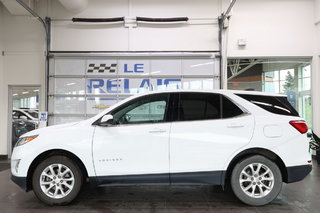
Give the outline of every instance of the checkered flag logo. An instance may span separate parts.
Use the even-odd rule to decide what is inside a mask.
[[[114,73],[116,72],[117,64],[112,64],[109,66],[108,66],[105,64],[89,64],[89,66],[87,72],[90,73],[98,72],[99,73],[106,73],[104,72]]]

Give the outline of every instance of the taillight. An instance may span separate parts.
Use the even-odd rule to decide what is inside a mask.
[[[295,121],[290,121],[289,123],[302,134],[306,133],[308,131],[308,127],[305,121],[301,120],[297,120]]]

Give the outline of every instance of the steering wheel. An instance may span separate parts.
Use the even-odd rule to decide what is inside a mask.
[[[130,119],[131,121],[131,116],[127,114],[123,115],[118,121],[119,124],[125,124],[129,123]]]

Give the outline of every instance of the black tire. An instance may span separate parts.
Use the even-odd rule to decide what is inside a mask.
[[[65,156],[53,156],[46,159],[39,164],[36,168],[33,174],[32,178],[32,182],[33,190],[38,199],[45,203],[49,205],[64,205],[68,204],[74,200],[77,196],[82,188],[83,182],[83,175],[80,169],[77,164],[67,157]],[[60,197],[55,198],[51,197],[44,192],[40,184],[41,173],[47,171],[51,174],[47,168],[52,165],[55,173],[54,174],[55,178],[53,180],[52,178],[46,179],[46,183],[53,182],[42,187],[48,187],[48,188],[52,187],[48,193],[49,194],[54,190],[55,192],[57,187],[59,193],[59,190],[62,195],[62,190],[67,192],[64,197]],[[57,172],[58,164],[63,165],[63,169],[68,170],[64,168],[67,168],[72,171],[64,175],[66,181],[68,177],[69,178],[73,178],[73,182],[64,181],[64,179],[60,180],[64,177],[59,176],[60,183],[57,178],[58,178]],[[72,189],[68,188],[65,184],[73,185]]]
[[[282,187],[282,177],[281,172],[277,165],[268,159],[264,157],[259,155],[255,155],[242,160],[237,163],[234,168],[232,172],[231,179],[231,186],[234,193],[237,197],[241,201],[246,204],[254,206],[260,206],[268,204],[276,198],[280,192]],[[245,171],[246,174],[251,174],[252,169],[248,165],[252,165],[255,171],[254,173],[252,177],[243,174],[242,171]],[[258,174],[255,170],[258,170],[258,165],[261,165],[260,170],[260,175],[255,176],[254,174]],[[263,176],[261,175],[268,171],[266,168],[270,168],[271,174],[270,172]],[[244,182],[240,183],[240,179],[245,180]],[[264,189],[266,194],[262,194]],[[273,179],[273,181],[270,180]]]

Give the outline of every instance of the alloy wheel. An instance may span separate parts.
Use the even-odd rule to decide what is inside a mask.
[[[269,194],[272,190],[274,186],[274,177],[273,173],[270,168],[265,165],[266,164],[258,163],[252,163],[248,165],[241,171],[239,179],[240,186],[244,193],[253,198],[260,198],[264,197]]]
[[[60,164],[52,164],[48,166],[42,171],[42,172],[40,176],[40,185],[42,192],[48,196],[49,197],[56,199],[60,199],[66,197],[72,190],[74,186],[75,182],[74,174],[73,173],[66,165]]]

